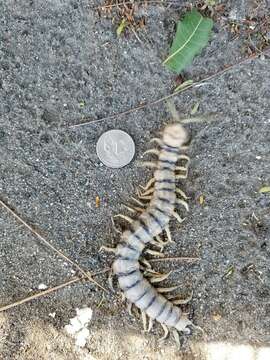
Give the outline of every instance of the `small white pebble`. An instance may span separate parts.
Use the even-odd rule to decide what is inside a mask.
[[[38,285],[38,289],[40,290],[44,290],[48,288],[47,285],[46,285],[42,283]]]
[[[76,346],[80,347],[84,347],[86,344],[87,339],[89,336],[89,331],[87,328],[88,324],[91,319],[93,314],[92,309],[88,308],[84,308],[80,309],[77,308],[76,311],[77,314],[74,318],[70,319],[70,323],[64,327],[67,333],[75,338],[75,342]]]
[[[53,318],[55,318],[56,313],[54,311],[53,313],[49,313],[49,316]]]
[[[260,156],[256,156],[256,160],[257,159],[259,160],[263,158]]]
[[[81,329],[78,333],[76,337],[76,343],[75,341],[76,346],[80,347],[84,347],[86,344],[87,338],[88,338],[90,333],[88,329],[86,328],[82,328],[84,329]]]

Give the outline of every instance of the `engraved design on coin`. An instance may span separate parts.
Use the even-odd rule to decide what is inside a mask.
[[[98,140],[96,147],[96,151],[99,158],[103,164],[111,168],[120,168],[125,166],[130,163],[134,156],[135,152],[135,145],[133,140],[130,135],[123,131],[114,129],[106,132],[102,134]]]

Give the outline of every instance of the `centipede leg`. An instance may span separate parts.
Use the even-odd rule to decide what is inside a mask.
[[[158,156],[159,156],[160,152],[158,149],[153,148],[153,149],[146,150],[143,154],[143,156],[147,154],[152,154]]]
[[[187,179],[188,173],[187,175],[187,171],[185,174],[177,174],[175,175],[175,179]]]
[[[149,196],[145,196],[138,194],[139,199],[146,200],[151,200],[152,198],[152,196],[148,195]]]
[[[142,309],[141,312],[142,320],[143,324],[143,328],[146,333],[147,330],[147,318],[146,314]]]
[[[176,166],[175,169],[177,171],[182,171],[187,172],[187,168],[182,166]]]
[[[113,217],[116,218],[118,217],[123,219],[130,223],[132,223],[134,220],[128,216],[126,215],[120,214],[118,214]]]
[[[205,330],[199,326],[197,325],[195,325],[192,323],[189,325],[196,330],[197,330],[203,333],[204,334],[206,334]],[[187,330],[185,333],[189,334],[188,333]]]
[[[163,144],[162,140],[159,138],[152,138],[150,141],[150,143],[155,142],[160,146],[164,145]]]
[[[176,204],[177,204],[181,205],[185,207],[186,211],[189,211],[189,207],[187,202],[181,199],[176,198],[178,199],[176,199]]]
[[[146,204],[137,199],[133,197],[131,197],[132,200],[139,205],[144,208],[145,208]]]
[[[186,200],[188,199],[188,197],[180,188],[176,187],[175,189],[176,193],[180,195]]]
[[[145,253],[147,253],[154,256],[162,257],[166,256],[162,253],[154,250],[148,249],[147,250],[146,248]]]
[[[152,269],[148,268],[147,269],[142,266],[140,266],[140,270],[144,271],[144,274],[143,275],[147,277],[147,276],[149,277],[153,276],[153,274],[157,276],[162,274],[160,273],[159,272]]]
[[[113,248],[105,246],[102,245],[99,250],[99,252],[103,251],[104,249],[104,251],[116,253],[116,248]]]
[[[161,324],[162,327],[164,331],[164,333],[163,337],[160,338],[159,341],[163,341],[168,337],[169,331],[167,326],[163,324]]]
[[[187,304],[191,300],[193,296],[193,292],[191,292],[191,293],[188,297],[184,298],[179,298],[181,299],[177,298],[180,296],[175,295],[177,296],[172,295],[174,296],[167,296],[167,299],[172,301],[172,303],[176,305],[180,305]]]
[[[153,326],[153,322],[154,323],[152,318],[149,318],[149,322],[147,332],[150,332]]]
[[[114,221],[113,217],[111,215],[111,219],[113,227],[113,228],[117,233],[122,234],[122,233],[123,232],[118,229],[117,228]]]
[[[168,240],[168,242],[173,243],[175,243],[175,241],[173,241],[171,235],[170,231],[169,226],[166,226],[164,229],[166,233]]]
[[[133,316],[132,311],[133,303],[132,302],[128,302],[127,305],[127,309],[130,316]]]
[[[123,204],[124,207],[128,210],[133,213],[139,213],[137,212],[141,213],[145,210],[142,208],[137,207],[133,207]]]
[[[151,244],[156,246],[160,248],[161,252],[162,250],[163,252],[164,246],[161,242],[153,240],[150,241]]]
[[[174,286],[165,288],[156,288],[156,290],[160,293],[165,293],[173,291],[179,288],[180,286],[181,285],[176,285],[178,286]]]
[[[184,221],[184,219],[180,217],[180,215],[174,211],[172,214],[175,218],[180,224]]]
[[[162,245],[162,248],[167,245],[170,241],[163,241],[159,235],[156,235],[156,240],[157,238],[158,244],[159,242],[161,247]]]
[[[181,154],[180,156],[179,154],[178,160],[185,160],[188,162],[186,164],[188,165],[190,162],[190,157],[186,156],[188,155]]]
[[[152,187],[147,190],[143,192],[139,192],[139,195],[142,196],[146,196],[152,194],[154,191],[154,187]]]
[[[150,263],[148,263],[150,262],[143,258],[139,260],[141,261],[141,263],[146,266],[147,270],[150,269],[152,269],[152,267]]]
[[[169,277],[172,272],[172,271],[169,272],[165,274],[155,275],[154,274],[150,280],[151,283],[156,283],[161,282],[165,280]]]
[[[152,187],[156,180],[154,177],[150,179],[145,186],[146,187],[141,186],[142,189],[146,191],[147,190],[151,187]]]
[[[157,164],[155,162],[147,161],[140,161],[139,163],[138,161],[138,166],[143,167],[157,168]]]
[[[172,332],[173,332],[174,339],[177,345],[178,350],[179,349],[181,348],[180,337],[178,331],[175,329],[174,328]]]

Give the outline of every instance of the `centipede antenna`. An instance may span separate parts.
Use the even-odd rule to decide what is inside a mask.
[[[180,117],[178,111],[176,109],[174,102],[171,100],[167,100],[166,104],[168,109],[172,116],[172,119],[176,122],[180,122]]]

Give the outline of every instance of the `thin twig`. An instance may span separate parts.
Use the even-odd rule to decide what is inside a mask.
[[[135,4],[134,1],[128,1],[114,4],[102,5],[96,6],[92,9],[97,10],[102,10],[108,8],[119,7],[127,5],[140,5],[157,4],[161,4],[166,5],[166,3],[171,4],[176,4],[178,3],[177,0],[151,0],[145,1],[137,1]]]
[[[167,258],[162,258],[158,259],[158,258],[147,260],[150,262],[158,262],[171,261],[175,261],[192,262],[199,261],[202,259],[198,257],[165,257]]]
[[[92,278],[90,273],[88,273],[82,269],[79,265],[69,258],[61,251],[57,249],[49,242],[42,236],[32,227],[28,224],[18,215],[7,205],[0,199],[0,204],[22,224],[36,236],[40,240],[48,247],[76,268],[84,277],[88,278],[88,280],[92,282],[104,291],[107,292],[109,291],[103,287],[93,279]]]
[[[74,278],[67,281],[61,284],[51,288],[45,290],[27,297],[10,304],[0,307],[0,312],[2,312],[9,309],[28,302],[30,301],[49,294],[63,288],[67,286],[75,283],[84,279],[88,279],[88,277],[83,278],[81,277],[74,277]],[[96,276],[96,275],[110,271],[110,267],[101,271],[92,274],[92,276]]]
[[[194,88],[199,86],[203,83],[213,79],[216,77],[220,76],[229,71],[235,67],[244,63],[248,61],[256,58],[262,54],[266,54],[270,48],[268,48],[259,54],[255,54],[243,59],[236,63],[228,66],[225,68],[217,72],[189,85],[182,89],[180,89],[171,94],[165,96],[151,102],[141,104],[127,110],[118,113],[112,114],[96,120],[90,120],[84,119],[84,122],[73,125],[67,126],[70,128],[75,128],[91,124],[95,124],[101,122],[127,115],[136,111],[144,109],[148,107],[153,106],[170,99],[181,93],[185,92],[189,89]]]

